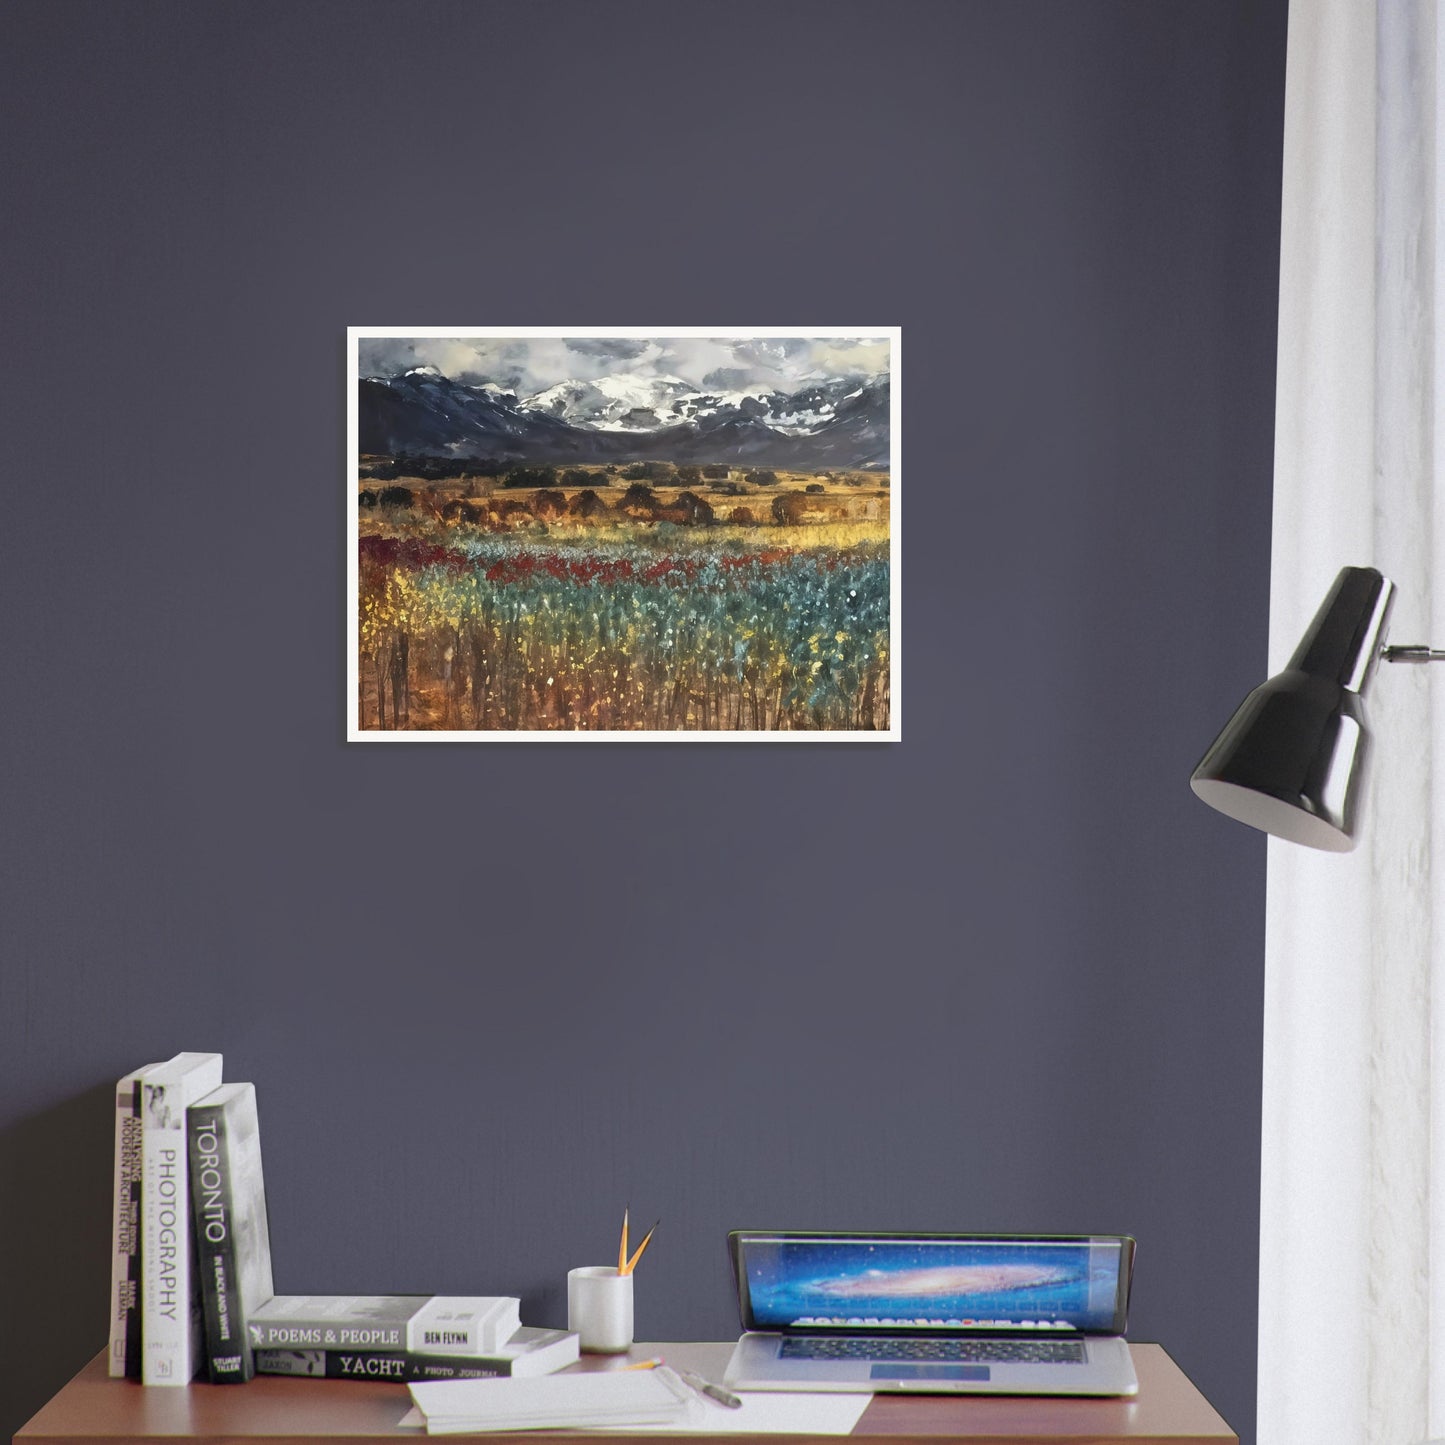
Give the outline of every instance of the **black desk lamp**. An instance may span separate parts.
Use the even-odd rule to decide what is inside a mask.
[[[1346,567],[1341,572],[1284,671],[1251,691],[1192,773],[1191,787],[1201,799],[1224,814],[1287,840],[1326,851],[1345,852],[1354,848],[1358,801],[1369,742],[1362,697],[1379,658],[1394,662],[1445,661],[1445,651],[1422,646],[1384,646],[1384,635],[1396,587],[1374,568]]]

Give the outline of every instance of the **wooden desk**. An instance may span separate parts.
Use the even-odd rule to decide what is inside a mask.
[[[425,1432],[397,1427],[410,1402],[403,1385],[384,1383],[260,1377],[243,1386],[192,1385],[187,1388],[145,1388],[134,1382],[109,1380],[103,1353],[93,1360],[13,1437],[15,1445],[148,1445],[180,1438],[203,1445],[241,1445],[264,1438],[268,1445],[369,1445],[401,1439],[426,1442]],[[936,1437],[989,1445],[1238,1445],[1233,1432],[1158,1344],[1131,1345],[1141,1391],[1133,1400],[941,1396],[874,1396],[852,1434],[879,1445],[916,1445]],[[671,1362],[720,1380],[731,1344],[639,1344],[633,1358],[662,1354]],[[553,1432],[488,1436],[499,1445],[627,1440],[621,1431],[605,1436]],[[784,1445],[834,1445],[837,1437],[792,1435],[736,1437]],[[650,1431],[634,1436],[658,1443],[695,1441],[699,1436]],[[591,1368],[615,1367],[625,1361],[587,1361]]]

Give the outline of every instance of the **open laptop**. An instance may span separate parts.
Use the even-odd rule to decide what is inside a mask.
[[[1136,1241],[1127,1236],[918,1235],[734,1231],[728,1237],[744,1331],[724,1376],[731,1387],[742,1390],[971,1393],[1125,1396],[1137,1394],[1138,1384],[1124,1336]]]

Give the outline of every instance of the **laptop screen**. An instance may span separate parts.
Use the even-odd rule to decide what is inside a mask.
[[[871,1333],[943,1331],[1124,1333],[1135,1241],[1125,1236],[925,1236],[735,1232],[730,1237],[744,1329],[774,1331],[832,1330]]]

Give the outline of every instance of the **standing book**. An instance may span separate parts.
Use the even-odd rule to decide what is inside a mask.
[[[187,1386],[200,1360],[200,1315],[193,1270],[193,1246],[190,1218],[185,1120],[187,1107],[221,1085],[222,1057],[219,1053],[184,1053],[142,1076],[143,1191],[141,1217],[142,1283],[142,1379],[146,1385]]]
[[[247,1328],[247,1317],[274,1294],[255,1086],[250,1083],[224,1084],[187,1110],[191,1200],[204,1331],[206,1374],[211,1383],[242,1383],[255,1374],[253,1352]]]
[[[140,1248],[140,1215],[142,1180],[141,1076],[157,1063],[124,1075],[117,1083],[115,1121],[111,1311],[107,1358],[110,1377],[141,1377]]]

